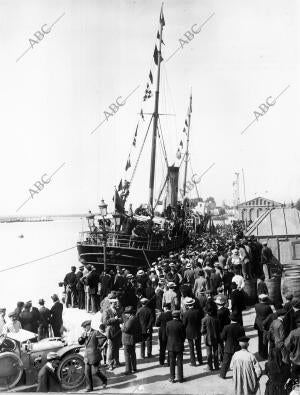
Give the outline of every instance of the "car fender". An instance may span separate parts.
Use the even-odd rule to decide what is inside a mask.
[[[57,353],[61,360],[65,355],[67,355],[69,353],[81,353],[81,352],[83,349],[83,347],[77,344],[78,345],[74,344],[73,345],[69,345],[64,347],[57,351]]]

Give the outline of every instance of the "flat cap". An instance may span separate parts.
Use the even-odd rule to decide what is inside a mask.
[[[172,312],[172,317],[179,318],[180,316],[180,311],[179,310],[175,310],[173,311]]]
[[[246,336],[243,336],[238,338],[238,342],[247,343],[249,342],[250,338]]]

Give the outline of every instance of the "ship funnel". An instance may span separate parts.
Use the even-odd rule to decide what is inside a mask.
[[[178,187],[179,171],[179,167],[175,166],[169,166],[168,169],[168,185],[167,190],[166,203],[167,205],[171,205],[173,207],[177,207],[178,195]]]

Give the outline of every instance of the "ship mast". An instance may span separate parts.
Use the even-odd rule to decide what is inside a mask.
[[[185,168],[184,173],[183,192],[183,196],[187,195],[186,194],[186,187],[187,175],[187,171],[189,155],[189,140],[190,130],[191,118],[192,100],[192,92],[190,95],[190,103],[188,113],[188,125],[187,136],[187,140],[185,156]]]
[[[159,112],[158,114],[159,106],[159,98],[160,78],[161,54],[162,35],[163,27],[162,18],[163,8],[161,8],[160,21],[159,47],[158,49],[157,78],[155,96],[155,100],[153,116],[153,128],[152,141],[151,158],[150,169],[149,192],[149,203],[152,212],[153,210],[154,186],[155,172],[156,150],[157,131]]]

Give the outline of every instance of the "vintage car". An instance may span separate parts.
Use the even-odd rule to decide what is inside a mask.
[[[55,337],[36,341],[36,334],[22,329],[17,333],[8,333],[6,336],[0,335],[0,391],[4,391],[13,388],[19,383],[26,385],[32,385],[36,383],[39,370],[47,362],[46,357],[50,351],[56,352],[60,357],[60,364],[56,372],[64,390],[73,390],[83,384],[85,379],[84,372],[84,362],[82,354],[82,347],[77,344],[67,345],[63,339]]]

